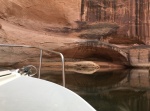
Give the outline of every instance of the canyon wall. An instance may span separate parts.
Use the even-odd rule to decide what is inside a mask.
[[[80,17],[80,0],[20,0],[0,0],[0,18],[6,18],[11,21],[15,21],[20,23],[21,24],[36,22],[38,23],[41,22],[41,23],[43,22],[47,24],[51,24],[69,26],[74,26],[76,20],[77,21],[78,21]]]
[[[150,1],[148,0],[82,0],[81,15],[82,21],[86,21],[91,23],[96,22],[114,22],[118,24],[120,28],[119,29],[117,34],[120,35],[133,38],[136,38],[140,40],[146,44],[150,44],[149,42],[150,34],[149,35],[150,29],[149,25],[150,23]]]
[[[119,58],[118,56],[114,59],[115,54],[111,52],[109,47],[108,50],[101,50],[100,51],[101,47],[96,54],[91,51],[93,50],[87,51],[89,49],[86,47],[82,50],[77,50],[81,48],[79,46],[75,51],[73,46],[79,45],[82,42],[93,40],[100,42],[105,42],[109,44],[115,44],[119,47],[125,47],[143,44],[150,45],[150,33],[149,35],[150,30],[149,26],[150,4],[150,0],[0,0],[0,43],[18,44],[31,45],[37,47],[41,47],[48,50],[54,49],[66,54],[65,57],[73,59],[81,59],[77,56],[69,57],[74,53],[81,54],[83,59],[88,60],[94,60],[95,58],[99,60],[109,60],[109,62],[115,61]],[[144,63],[149,64],[149,49],[143,52],[143,49],[141,49],[136,52],[132,53],[133,50],[130,51],[130,60],[131,64]],[[12,56],[10,61],[13,63],[16,61],[17,56]],[[1,61],[7,61],[3,58],[9,53],[5,53],[1,59]],[[29,55],[26,50],[22,54],[27,56]],[[95,50],[96,48],[91,45],[89,47]],[[118,55],[121,54],[118,52],[114,52]],[[6,51],[2,48],[3,53]],[[28,51],[29,53],[34,51]],[[21,58],[18,62],[23,59]],[[122,60],[118,62],[123,62]],[[83,52],[89,52],[87,53]]]
[[[77,26],[76,22],[79,21],[90,23],[104,22],[111,23],[116,23],[120,27],[119,28],[116,35],[114,36],[120,36],[132,38],[135,38],[141,41],[146,44],[150,44],[149,42],[150,34],[149,35],[150,29],[149,25],[150,19],[150,1],[148,0],[43,0],[22,0],[24,1],[16,0],[0,0],[0,18],[6,19],[12,22],[18,23],[19,25],[28,26],[33,28],[38,27],[42,27],[43,24],[48,25],[54,27],[65,27],[76,28]],[[33,25],[30,24],[35,24]]]
[[[150,67],[150,47],[141,48],[137,47],[133,47],[135,48],[131,48],[129,51],[129,62],[131,66],[138,67]]]

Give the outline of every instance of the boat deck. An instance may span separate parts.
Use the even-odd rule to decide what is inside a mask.
[[[25,76],[20,76],[14,80],[0,86],[0,109],[3,111],[94,111],[96,110],[89,105],[89,104],[76,94],[73,92],[65,88],[54,83],[39,79],[31,77]]]

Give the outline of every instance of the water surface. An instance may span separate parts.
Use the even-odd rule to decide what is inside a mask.
[[[150,111],[150,71],[147,69],[134,69],[130,70],[118,70],[106,72],[96,72],[93,74],[82,74],[74,72],[66,72],[66,87],[80,95],[82,97],[89,103],[98,111]],[[43,74],[41,78],[62,85],[62,77],[61,72],[57,71],[50,71],[47,73]]]

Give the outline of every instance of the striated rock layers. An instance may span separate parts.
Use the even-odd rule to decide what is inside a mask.
[[[150,8],[149,0],[82,0],[81,15],[82,21],[95,22],[113,22],[117,23],[120,27],[118,31],[118,34],[124,36],[130,37],[134,37],[142,41],[146,44],[149,44],[150,39],[149,41],[150,36],[149,31],[150,33],[150,23],[149,19],[150,11],[149,6]]]
[[[134,46],[136,47],[131,48],[129,52],[129,56],[130,60],[128,61],[130,61],[130,65],[136,67],[150,67],[150,47],[146,46],[148,47],[141,46],[143,47]]]
[[[49,24],[53,24],[61,26],[61,25],[68,26],[74,26],[74,22],[79,20],[80,10],[80,0],[22,0],[24,1],[16,0],[0,0],[0,18],[6,18],[9,20],[17,23],[17,22],[22,25],[28,25],[32,23],[36,23],[37,26],[43,24],[41,23]]]
[[[0,43],[7,43],[7,36],[6,32],[2,29],[2,25],[0,23]]]
[[[30,45],[43,48],[49,50],[53,49],[62,52],[68,60],[73,61],[74,59],[80,61],[82,58],[82,61],[90,60],[96,62],[94,61],[112,62],[116,64],[123,64],[129,62],[130,65],[136,65],[140,63],[144,64],[144,62],[149,63],[149,50],[143,50],[146,48],[137,47],[138,51],[132,50],[132,46],[136,44],[137,45],[144,44],[148,45],[150,36],[149,19],[149,0],[0,0],[0,43],[15,44]],[[3,46],[0,50],[2,57],[0,57],[0,65],[11,63],[10,65],[24,61],[32,60],[36,58],[39,59],[39,51],[33,49],[13,48],[5,48],[5,50]],[[44,58],[57,57],[53,55],[46,52],[44,54]],[[79,45],[81,43],[88,42],[88,46],[84,45],[83,47]],[[99,44],[98,47],[92,44],[94,40]],[[127,54],[129,58],[127,60],[127,56],[122,56],[122,52]],[[10,57],[6,57],[7,54]],[[19,54],[22,57],[18,57]]]

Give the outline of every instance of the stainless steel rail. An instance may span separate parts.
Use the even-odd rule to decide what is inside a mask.
[[[41,71],[42,61],[43,51],[45,51],[59,55],[61,57],[62,67],[62,78],[64,88],[65,86],[65,64],[64,60],[65,62],[63,54],[59,52],[51,50],[47,50],[40,48],[32,46],[26,45],[21,45],[7,44],[0,44],[1,47],[18,47],[29,48],[33,48],[41,50],[40,51],[40,57],[39,68],[39,72],[38,77],[39,79],[41,75]]]

